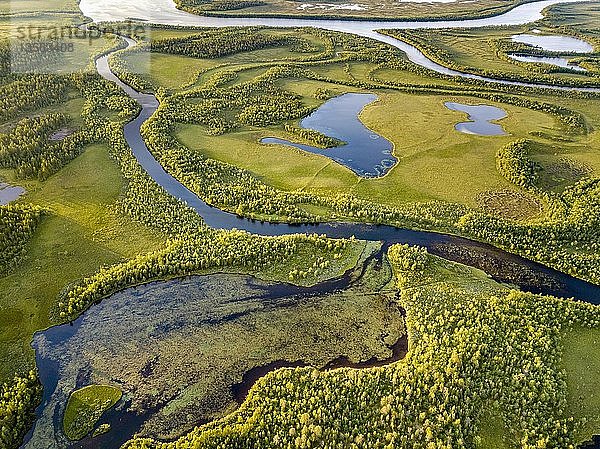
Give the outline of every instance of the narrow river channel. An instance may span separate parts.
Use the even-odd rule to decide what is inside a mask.
[[[224,229],[236,228],[263,235],[281,235],[302,232],[315,232],[338,238],[354,236],[360,239],[384,242],[384,249],[397,242],[426,246],[430,253],[482,269],[498,281],[510,283],[526,291],[574,298],[596,304],[600,304],[600,287],[586,282],[486,244],[451,235],[392,227],[353,223],[324,223],[312,225],[295,225],[259,222],[242,218],[208,205],[163,169],[150,152],[140,134],[140,127],[156,110],[159,104],[157,98],[152,94],[138,92],[118,79],[109,69],[108,54],[96,60],[96,66],[100,75],[118,85],[143,107],[141,113],[125,127],[125,136],[137,160],[150,176],[171,195],[185,202],[200,214],[208,226]],[[541,11],[549,5],[568,2],[568,0],[550,0],[522,5],[504,14],[492,18],[462,21],[416,22],[360,22],[286,19],[237,19],[199,17],[176,10],[170,0],[82,0],[81,7],[84,13],[96,21],[121,20],[132,18],[167,24],[203,26],[237,26],[260,25],[279,27],[312,26],[332,30],[354,33],[386,42],[406,52],[413,62],[445,74],[508,84],[526,84],[496,80],[459,73],[440,66],[430,61],[416,49],[397,40],[377,33],[376,29],[415,28],[478,27],[492,25],[510,25],[527,23],[541,18]],[[62,325],[45,332],[61,340],[68,338],[82,325],[85,315],[77,320],[74,326]],[[44,382],[46,400],[52,394],[57,381],[54,367],[41,364],[47,370],[40,375],[54,383],[54,387]],[[120,436],[117,431],[117,440],[106,440],[107,447],[116,447],[127,437],[129,432],[142,422],[128,421]],[[344,277],[312,287],[322,293],[338,287]],[[263,372],[248,374],[239,390],[240,398],[251,383],[253,374],[259,375]],[[123,416],[114,411],[109,413],[108,420],[117,423]],[[97,442],[81,442],[76,447],[97,447]],[[400,357],[405,346],[401,344],[392,357]],[[133,40],[125,38],[129,48],[137,44]],[[577,89],[581,91],[600,92],[600,89]],[[292,286],[284,286],[288,289],[297,289]],[[53,423],[61,423],[58,417]]]
[[[281,235],[299,233],[319,233],[334,238],[347,238],[354,236],[359,239],[374,241],[383,241],[387,244],[405,243],[427,247],[430,253],[437,255],[481,269],[500,282],[511,283],[526,291],[574,298],[600,304],[600,287],[499,249],[491,245],[456,236],[439,233],[398,228],[392,226],[355,223],[325,223],[301,225],[263,222],[242,218],[234,214],[210,206],[166,171],[151,154],[140,133],[141,126],[156,110],[159,103],[153,94],[139,92],[122,82],[110,69],[108,61],[109,54],[97,59],[96,66],[99,74],[108,80],[115,82],[132,98],[142,106],[142,111],[134,120],[125,125],[125,137],[137,160],[150,176],[171,195],[183,201],[200,215],[208,226],[219,229],[238,229],[261,235]],[[137,44],[131,39],[125,38],[129,48]]]

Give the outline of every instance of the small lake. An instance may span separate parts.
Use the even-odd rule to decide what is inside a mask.
[[[6,183],[0,182],[0,205],[5,205],[17,199],[25,193],[25,189],[19,186],[12,186]]]
[[[569,53],[588,53],[593,52],[594,49],[592,45],[585,41],[570,36],[560,35],[525,34],[524,34],[511,36],[513,41],[540,48],[546,51]]]
[[[502,109],[494,106],[486,105],[470,105],[453,102],[445,102],[444,104],[449,110],[467,113],[469,121],[457,123],[455,126],[456,130],[463,133],[484,136],[494,136],[507,134],[501,125],[490,122],[495,120],[499,120],[507,116],[506,112]]]
[[[570,63],[568,59],[560,57],[554,57],[532,56],[520,54],[507,54],[511,59],[522,62],[533,63],[539,63],[552,65],[565,68],[582,72],[588,71],[585,68],[581,67],[574,63]]]
[[[262,138],[260,143],[285,145],[294,147],[304,151],[325,156],[350,169],[359,176],[367,178],[373,178],[385,175],[398,161],[392,154],[393,145],[390,141],[368,129],[361,121],[358,116],[365,106],[374,102],[377,98],[375,94],[353,93],[348,93],[329,100],[311,114],[299,122],[302,128],[314,130],[346,143],[337,147],[325,149],[272,137]]]

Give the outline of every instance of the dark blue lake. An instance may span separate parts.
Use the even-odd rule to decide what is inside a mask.
[[[372,178],[383,176],[397,163],[397,159],[392,155],[393,144],[386,139],[367,128],[360,120],[358,116],[365,106],[375,101],[378,97],[374,94],[354,93],[348,93],[329,100],[310,115],[300,121],[300,127],[307,129],[311,129],[346,143],[337,147],[324,149],[273,137],[262,138],[261,143],[287,145],[309,152],[325,156],[348,168],[361,177]]]

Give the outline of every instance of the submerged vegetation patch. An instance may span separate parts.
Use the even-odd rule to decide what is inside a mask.
[[[46,441],[60,441],[60,435],[53,435],[55,417],[70,389],[83,376],[97,384],[110,383],[118,386],[126,395],[129,411],[146,417],[140,430],[137,420],[128,427],[126,413],[116,414],[111,423],[112,430],[126,438],[136,432],[163,438],[173,438],[189,430],[196,424],[215,419],[236,408],[234,386],[251,387],[244,375],[255,368],[278,363],[305,364],[321,368],[341,358],[356,363],[391,358],[392,349],[405,333],[403,315],[388,285],[391,279],[391,271],[386,261],[369,250],[355,269],[338,280],[327,281],[311,288],[265,282],[252,277],[232,274],[212,274],[145,285],[118,293],[104,300],[75,322],[73,330],[54,328],[37,335],[35,341],[40,366],[56,370],[44,382],[57,375],[58,382],[48,405],[43,408],[28,447],[38,447]],[[65,434],[72,439],[78,439],[88,433],[98,416],[96,390],[90,388],[71,395],[65,416]]]

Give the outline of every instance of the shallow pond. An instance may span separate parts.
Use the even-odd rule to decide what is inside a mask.
[[[393,146],[391,142],[367,128],[358,117],[363,108],[377,99],[377,95],[360,93],[347,93],[327,101],[315,111],[300,122],[302,128],[318,131],[346,143],[337,147],[325,149],[272,137],[264,138],[260,141],[265,144],[278,144],[292,146],[301,150],[325,156],[347,167],[359,176],[369,178],[383,176],[397,163],[397,159],[392,155]]]
[[[444,102],[445,106],[450,110],[462,112],[467,114],[469,121],[457,123],[454,128],[461,133],[472,134],[483,136],[494,136],[507,134],[501,125],[490,122],[495,120],[499,120],[507,116],[506,112],[502,109],[494,106],[486,105],[470,105],[453,102]]]
[[[258,376],[277,367],[311,365],[325,368],[350,365],[360,366],[361,360],[373,365],[400,359],[406,352],[407,339],[402,339],[404,326],[402,309],[394,301],[395,292],[381,290],[391,279],[391,271],[380,251],[368,257],[363,271],[363,265],[341,277],[310,287],[264,282],[248,275],[217,274],[157,282],[124,290],[99,303],[73,323],[54,327],[36,334],[33,343],[44,392],[43,402],[38,411],[39,418],[24,448],[117,448],[137,431],[160,438],[172,438],[200,423],[209,421],[233,409]],[[71,445],[62,433],[62,418],[69,393],[90,383],[111,384],[123,389],[124,399],[99,422],[109,422],[112,431]]]
[[[582,72],[586,72],[586,69],[575,64],[569,62],[568,58],[556,57],[552,57],[534,56],[519,54],[507,54],[511,59],[522,62],[533,63],[540,63],[545,64],[552,65]]]
[[[589,53],[594,51],[593,46],[587,42],[573,37],[562,35],[523,34],[511,36],[513,41],[541,48],[546,51],[570,53]]]
[[[5,205],[17,199],[25,193],[25,189],[19,186],[12,186],[6,183],[0,182],[0,205]]]

